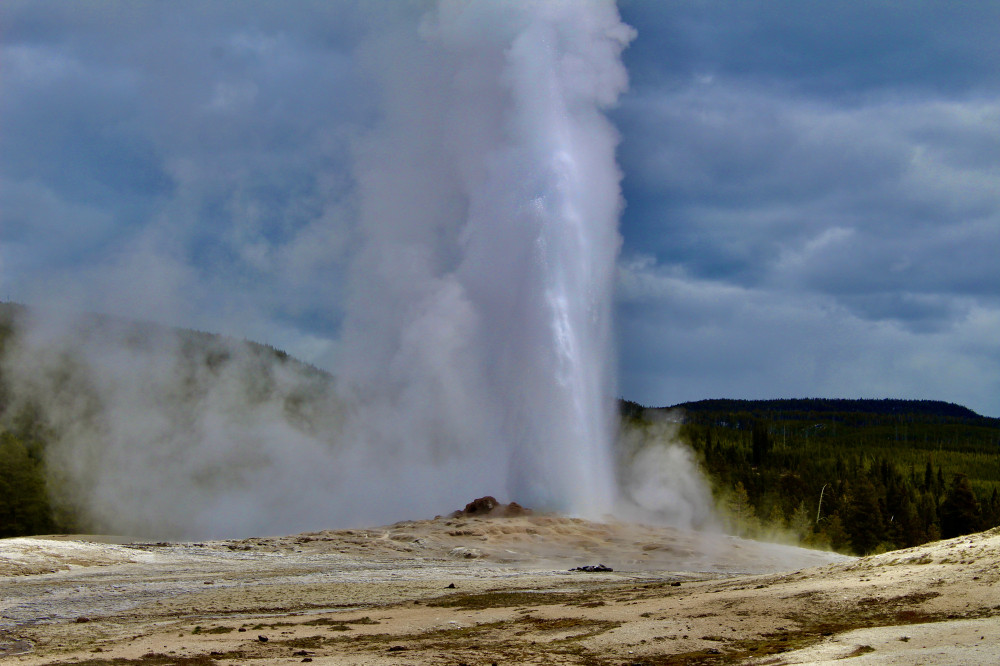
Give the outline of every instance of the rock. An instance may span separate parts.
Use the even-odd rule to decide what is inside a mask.
[[[532,511],[523,507],[523,506],[516,502],[511,502],[510,504],[506,505],[504,515],[508,517],[515,517],[525,515],[531,515]]]
[[[463,515],[482,515],[491,513],[500,503],[492,496],[486,496],[474,500],[466,505],[463,511]]]
[[[570,571],[593,572],[612,572],[613,569],[602,564],[596,565],[587,565],[574,568],[570,569]]]
[[[449,517],[456,518],[471,516],[513,517],[527,515],[531,515],[532,511],[515,502],[506,505],[499,502],[492,496],[486,496],[476,499],[466,505],[464,509],[453,512]]]

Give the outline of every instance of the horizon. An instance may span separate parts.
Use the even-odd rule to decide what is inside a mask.
[[[936,403],[964,408],[981,418],[1000,420],[1000,416],[994,416],[978,412],[963,404],[941,399],[880,396],[858,397],[836,396],[774,396],[758,398],[741,398],[726,396],[706,396],[669,404],[645,404],[624,395],[616,395],[613,400],[632,403],[644,409],[656,410],[671,409],[694,403],[720,401],[748,402],[837,401],[866,402],[880,402],[884,401],[897,402]],[[85,312],[70,310],[70,314],[85,316],[103,316],[121,319],[135,324],[161,326],[177,330],[211,335],[269,348],[281,354],[285,354],[296,362],[335,378],[335,372],[309,363],[280,348],[261,341],[242,336],[198,329],[191,329],[150,320],[131,319],[110,313],[103,312]],[[0,305],[10,305],[28,308],[35,307],[28,304],[6,300],[0,301]]]

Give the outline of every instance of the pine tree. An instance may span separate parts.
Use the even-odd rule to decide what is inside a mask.
[[[852,546],[857,554],[864,554],[873,550],[884,538],[884,523],[878,495],[874,486],[867,478],[863,478],[854,485],[850,505],[847,526]]]
[[[767,427],[761,421],[755,421],[752,428],[752,466],[758,467],[762,464],[770,451],[771,447],[770,438],[767,431]]]
[[[823,519],[821,533],[822,537],[829,543],[830,548],[841,553],[847,551],[850,545],[850,537],[844,527],[843,522],[838,513],[833,513]]]
[[[32,458],[24,444],[10,433],[0,433],[0,536],[15,536],[44,533],[52,529],[51,513],[41,464]]]
[[[941,526],[941,533],[943,538],[949,538],[971,533],[979,530],[980,526],[981,515],[979,503],[970,485],[967,477],[963,474],[956,474],[940,508]]]
[[[994,486],[990,499],[983,508],[983,528],[985,529],[1000,526],[1000,496],[998,496],[998,490]]]
[[[739,536],[753,536],[759,528],[759,521],[746,489],[742,482],[737,482],[727,506],[732,531]]]
[[[815,516],[811,507],[807,506],[805,499],[797,505],[789,520],[789,529],[804,543],[812,543],[814,520]]]

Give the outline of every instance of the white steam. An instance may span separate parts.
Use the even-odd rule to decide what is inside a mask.
[[[41,406],[54,438],[48,459],[62,494],[85,506],[87,519],[100,529],[138,534],[195,537],[289,531],[421,517],[454,509],[486,493],[534,507],[599,517],[616,503],[611,303],[621,201],[615,151],[619,136],[604,114],[627,86],[620,55],[633,36],[610,1],[545,0],[514,2],[443,0],[413,23],[385,23],[358,53],[381,90],[379,120],[355,146],[355,247],[333,394],[326,379],[245,346],[106,321],[81,327],[35,326],[6,360],[3,373],[20,387],[22,405]]]
[[[613,271],[619,245],[617,222],[621,207],[615,152],[618,135],[601,112],[623,92],[627,78],[618,56],[633,32],[621,23],[612,3],[520,2],[443,3],[423,19],[420,41],[404,49],[411,61],[404,68],[381,66],[398,55],[398,39],[372,53],[386,86],[384,115],[380,129],[362,145],[358,177],[362,195],[362,249],[354,265],[355,288],[345,329],[345,379],[365,407],[352,436],[383,463],[385,450],[407,457],[407,483],[418,497],[430,486],[453,504],[471,494],[488,492],[534,506],[594,515],[610,509],[615,498],[609,442],[613,434],[610,311]],[[458,461],[459,474],[444,478],[435,472],[442,460]],[[385,426],[373,433],[372,421]]]
[[[332,431],[337,421],[325,376],[281,359],[268,350],[223,338],[103,318],[62,319],[46,312],[43,318],[30,323],[16,345],[4,355],[3,373],[15,395],[5,406],[7,415],[31,414],[44,426],[51,489],[56,498],[78,508],[84,527],[113,533],[167,537],[236,536],[276,530],[287,531],[323,524],[335,497],[327,484],[336,465],[331,443],[315,436],[317,430]]]
[[[685,528],[716,529],[718,525],[708,484],[691,449],[679,439],[677,422],[648,415],[642,423],[628,425],[622,429],[617,447],[621,498],[616,513],[623,517],[643,522],[662,523]]]

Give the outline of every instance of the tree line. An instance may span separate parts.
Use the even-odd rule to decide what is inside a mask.
[[[733,533],[758,539],[788,534],[805,544],[856,554],[880,552],[974,532],[1000,525],[1000,428],[997,421],[947,403],[920,404],[928,401],[823,401],[840,409],[809,410],[809,401],[718,401],[689,410],[682,406],[671,408],[678,425],[678,437],[694,449],[710,482],[722,518]],[[622,403],[624,427],[635,426],[665,410],[648,410],[634,403]]]

